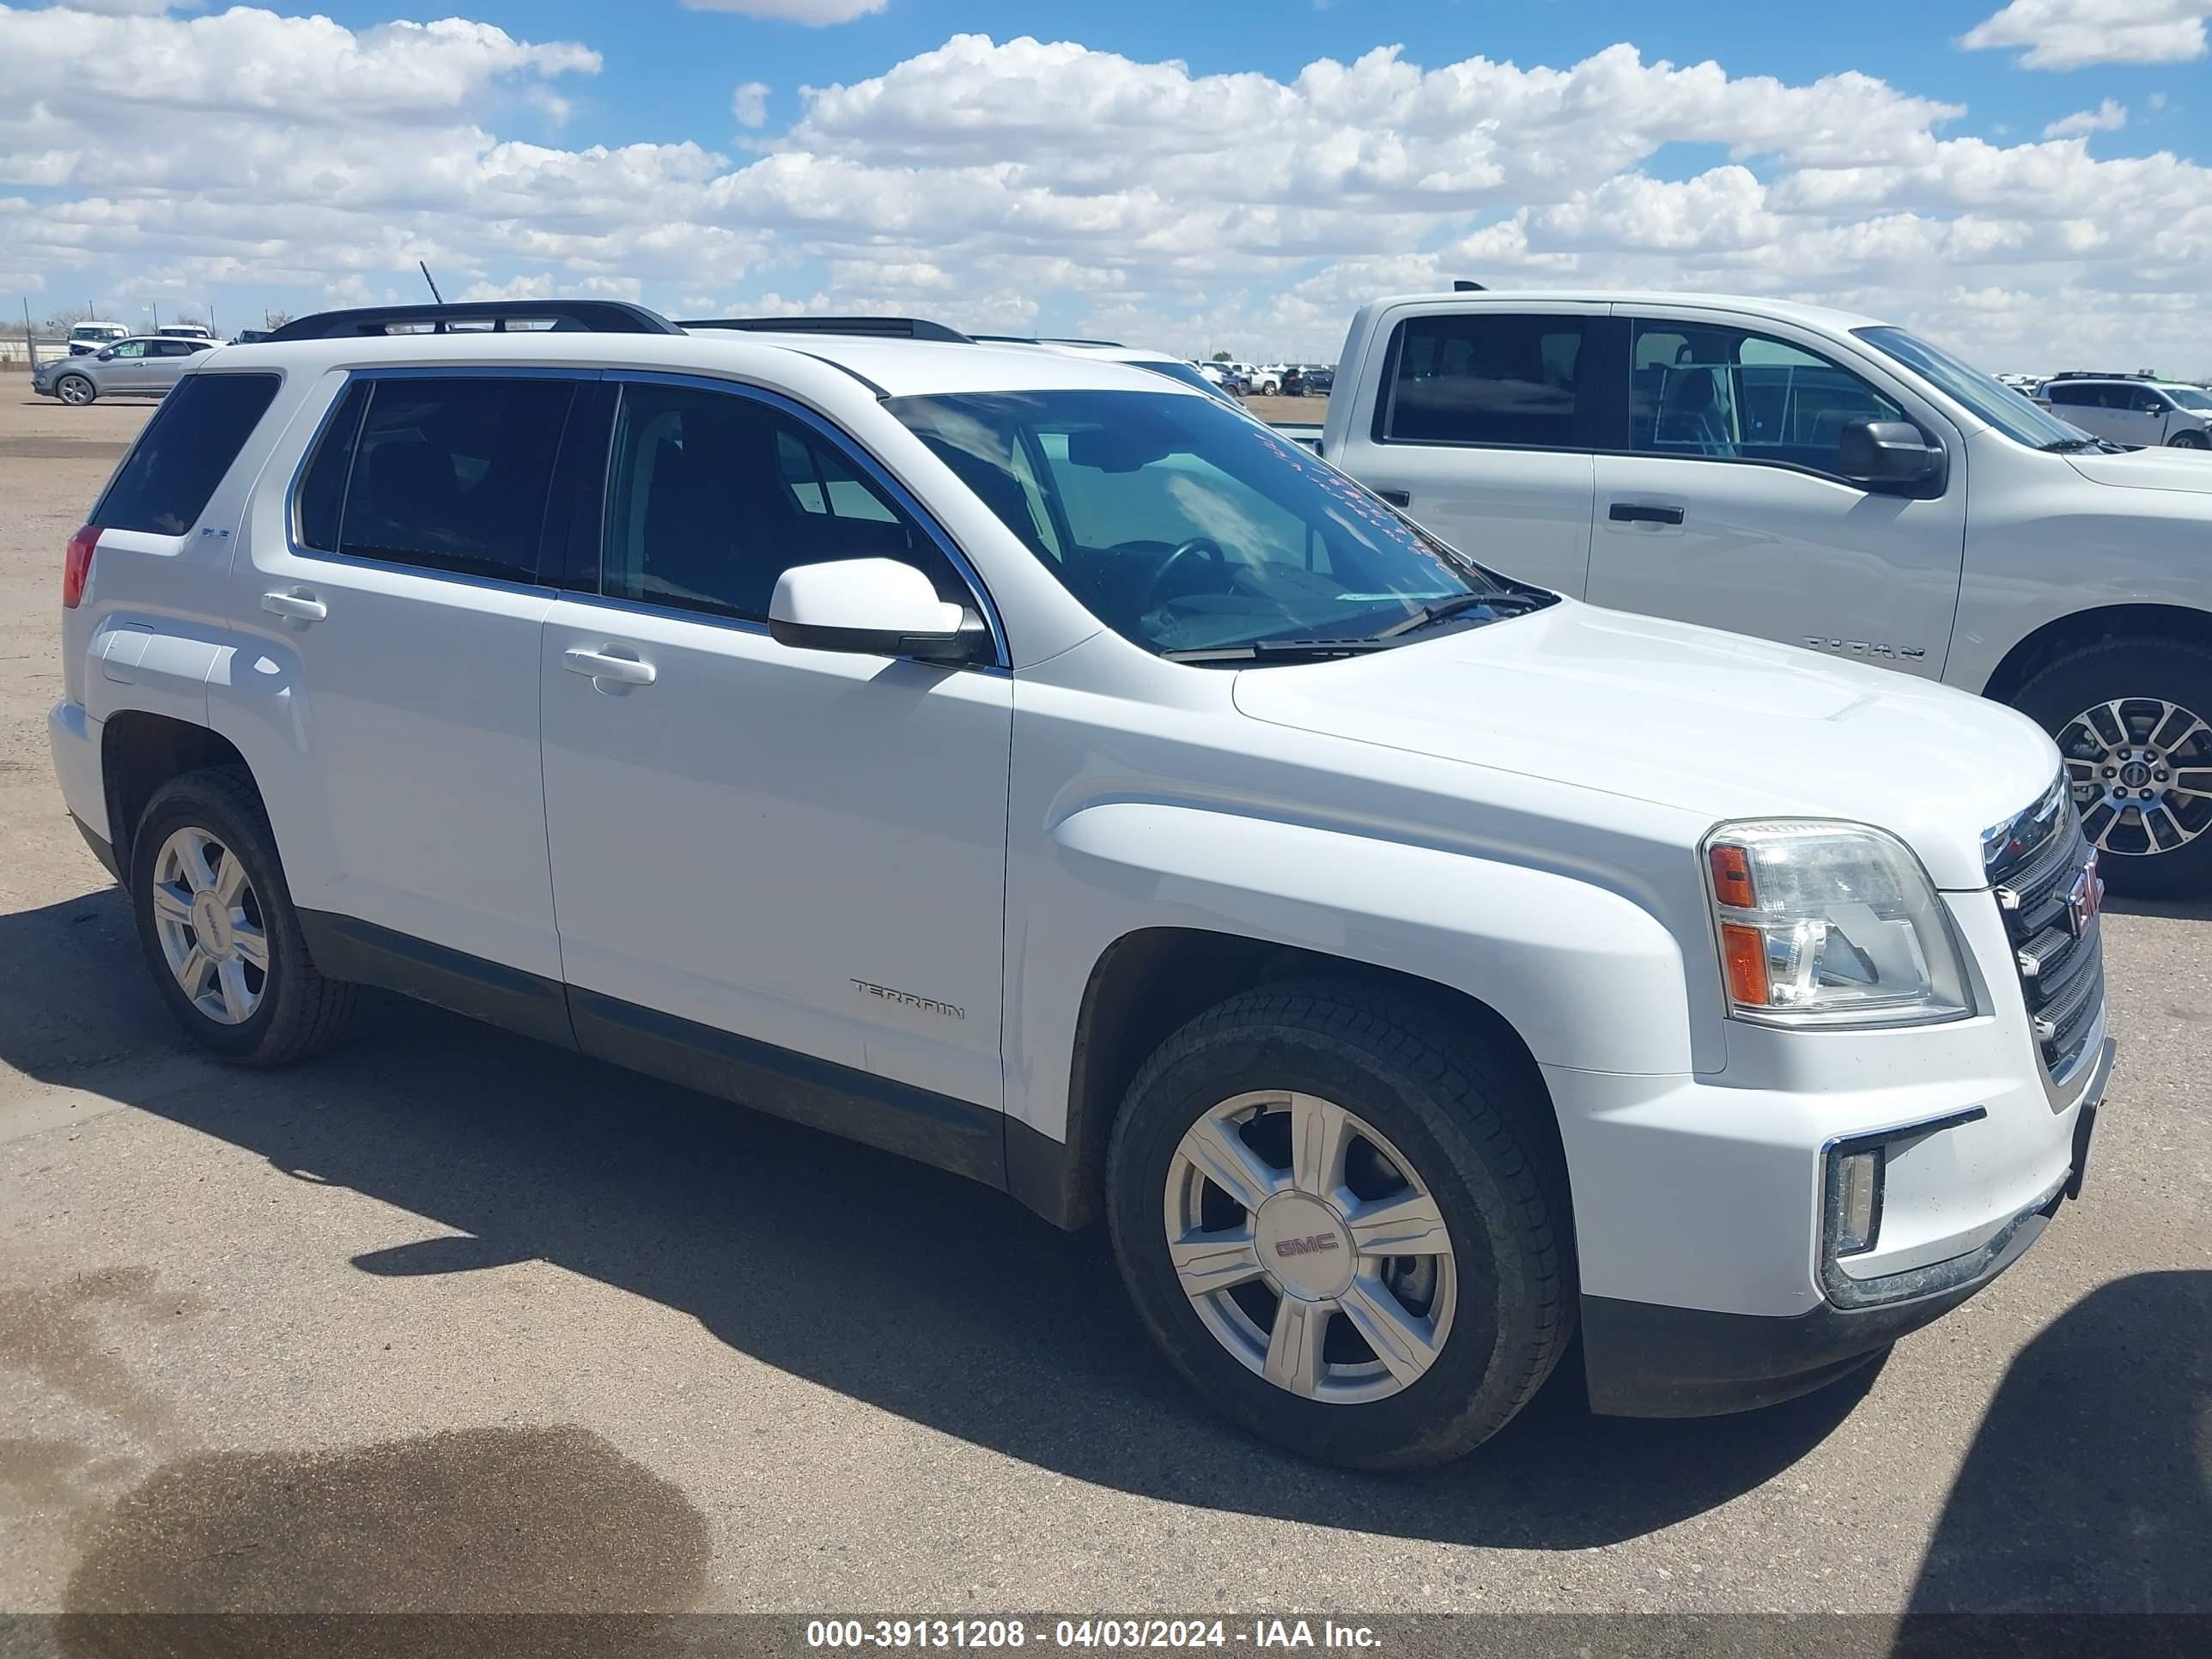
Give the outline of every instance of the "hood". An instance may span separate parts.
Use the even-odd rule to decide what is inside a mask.
[[[2163,447],[2144,449],[2118,454],[2079,454],[2066,458],[2077,471],[2094,483],[2117,487],[2168,490],[2200,495],[2212,495],[2212,456],[2200,451]]]
[[[1238,710],[1255,720],[1636,799],[1677,809],[1707,823],[1756,817],[1811,817],[1868,823],[1896,833],[1917,851],[1940,888],[1985,886],[1980,837],[2046,792],[2059,766],[2052,741],[2027,718],[1996,704],[1892,671],[1830,660],[1806,650],[1565,600],[1545,611],[1357,659],[1240,670],[1232,693]]]

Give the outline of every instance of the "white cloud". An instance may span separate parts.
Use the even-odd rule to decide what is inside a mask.
[[[2027,48],[2020,61],[2027,68],[2058,70],[2099,64],[2185,63],[2203,57],[2207,50],[2206,17],[2212,13],[2212,0],[2014,0],[1960,37],[1958,44],[1966,49]]]
[[[686,9],[733,12],[757,18],[796,22],[807,27],[823,27],[843,23],[884,9],[888,0],[680,0]]]
[[[366,29],[254,10],[135,21],[0,5],[0,261],[27,286],[200,300],[221,284],[286,307],[420,294],[414,261],[426,258],[449,294],[636,296],[678,314],[802,309],[920,313],[972,327],[1108,333],[1181,349],[1309,356],[1334,349],[1358,300],[1466,276],[1487,283],[1700,288],[1821,298],[1919,325],[1979,356],[2063,362],[2126,346],[2126,359],[2212,370],[2200,273],[2212,259],[2212,171],[2169,153],[2099,161],[2078,134],[2118,125],[2118,104],[2057,122],[2045,143],[1946,136],[1960,104],[1849,71],[1801,82],[1650,60],[1624,44],[1564,68],[1473,59],[1426,69],[1389,47],[1294,75],[1210,74],[1061,43],[964,35],[844,85],[801,89],[796,123],[772,128],[764,85],[734,88],[728,113],[747,134],[735,159],[698,143],[532,142],[599,58],[583,43],[533,43],[466,20]],[[1687,145],[1727,157],[1686,178],[1668,165]]]
[[[2118,131],[2126,125],[2128,112],[2124,106],[2107,98],[2094,111],[2080,111],[2051,123],[2043,129],[2043,137],[2047,139],[2078,137],[2098,131]]]

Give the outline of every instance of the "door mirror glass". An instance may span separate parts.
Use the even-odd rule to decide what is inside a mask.
[[[908,564],[888,558],[863,558],[798,566],[784,570],[776,583],[769,605],[769,633],[778,642],[789,647],[961,663],[974,660],[988,635],[963,606],[940,599],[928,576]]]
[[[99,350],[95,355],[96,361],[104,362],[112,361],[117,355],[115,349],[112,347]]]
[[[1927,482],[1939,474],[1944,455],[1941,448],[1929,446],[1918,428],[1908,422],[1857,420],[1844,424],[1838,437],[1838,470],[1844,477],[1870,485],[1906,485]]]

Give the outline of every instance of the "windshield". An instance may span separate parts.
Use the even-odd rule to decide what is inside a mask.
[[[1854,336],[1922,375],[1974,414],[2015,441],[2035,447],[2077,442],[2088,435],[2038,405],[2027,397],[1940,349],[1893,325],[1854,330]]]
[[[1445,610],[1468,626],[1553,598],[1498,577],[1414,527],[1341,472],[1214,399],[1111,390],[896,397],[885,406],[936,453],[1096,617],[1127,639],[1160,654],[1254,649],[1253,655],[1277,655],[1322,641],[1380,648],[1406,641]]]
[[[2174,403],[2185,409],[2204,411],[2212,411],[2212,397],[2204,391],[2191,387],[2170,386],[2162,388]]]

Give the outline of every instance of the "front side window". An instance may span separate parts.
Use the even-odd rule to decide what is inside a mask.
[[[1590,447],[1585,434],[1584,369],[1598,354],[1584,351],[1584,320],[1574,316],[1493,314],[1486,312],[1413,318],[1398,325],[1376,437],[1383,442],[1467,444],[1554,448]]]
[[[554,460],[574,392],[574,383],[556,379],[455,376],[378,378],[356,382],[327,426],[301,486],[297,535],[304,548],[447,573],[534,583]]]
[[[1552,595],[1516,586],[1431,538],[1328,464],[1228,407],[1179,393],[1085,390],[895,397],[885,406],[945,464],[1093,615],[1127,639],[1160,654],[1236,653],[1269,658],[1309,648],[1389,648],[1453,616],[1474,623],[1550,601]]]
[[[118,343],[112,348],[112,356],[118,359],[139,359],[146,356],[147,342],[130,339]]]
[[[934,541],[835,445],[805,422],[753,398],[696,387],[624,386],[615,425],[605,527],[601,590],[608,596],[757,622],[765,621],[778,578],[796,565],[881,556],[912,565],[929,576],[944,600],[972,606],[974,596]]]
[[[1838,475],[1841,432],[1852,421],[1908,421],[1900,406],[1856,374],[1795,343],[1729,325],[1665,320],[1636,320],[1632,330],[1629,447],[1643,453],[1771,462]]]

